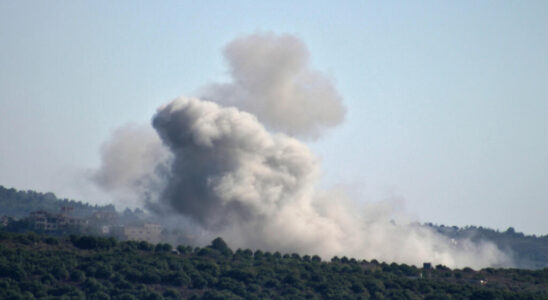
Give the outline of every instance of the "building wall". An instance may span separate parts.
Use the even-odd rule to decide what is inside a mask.
[[[130,240],[141,241],[145,241],[153,243],[157,243],[160,241],[162,229],[163,229],[161,225],[157,224],[145,224],[142,226],[126,226],[124,229],[124,234],[126,239]]]

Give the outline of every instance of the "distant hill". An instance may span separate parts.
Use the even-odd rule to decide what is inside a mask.
[[[71,207],[72,209],[71,215],[78,217],[86,217],[97,211],[115,211],[114,205],[107,205],[103,206],[93,205],[79,201],[58,198],[52,193],[41,193],[33,191],[19,191],[12,188],[6,188],[0,185],[0,216],[7,216],[17,218],[27,217],[31,212],[41,210],[51,212],[59,212],[64,207]]]
[[[129,241],[119,242],[112,238],[100,238],[89,236],[51,237],[34,234],[17,234],[0,231],[0,299],[156,299],[384,299],[548,299],[548,270],[488,269],[477,271],[471,269],[453,270],[440,266],[419,268],[402,264],[390,264],[335,257],[329,262],[324,262],[317,256],[275,253],[239,249],[233,252],[220,237],[206,247],[179,246],[175,249],[169,244],[153,244]]]
[[[483,227],[469,226],[462,228],[454,226],[435,225],[428,223],[425,225],[446,236],[457,239],[460,238],[469,238],[473,241],[490,241],[494,243],[501,249],[511,254],[517,267],[521,268],[536,269],[544,268],[548,267],[548,235],[541,236],[529,235],[525,235],[520,232],[516,232],[514,228],[510,227],[506,231],[502,232]]]
[[[436,225],[429,223],[424,225],[450,238],[469,238],[474,241],[484,240],[493,242],[501,249],[513,256],[516,268],[539,269],[548,267],[548,235],[541,236],[527,235],[516,231],[512,228],[502,232],[487,228],[472,226],[461,228],[454,226]],[[73,200],[57,198],[53,193],[41,193],[33,191],[19,191],[12,188],[6,188],[0,185],[0,216],[7,216],[15,218],[25,218],[32,212],[42,210],[54,213],[60,212],[63,207],[72,207],[71,216],[85,218],[98,211],[116,212],[113,205],[98,206]],[[123,214],[118,214],[123,222],[130,223],[139,220],[154,219],[139,209],[133,211],[126,209]]]

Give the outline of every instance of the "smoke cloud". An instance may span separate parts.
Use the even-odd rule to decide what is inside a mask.
[[[278,35],[265,33],[247,36],[235,40],[228,44],[224,51],[224,55],[230,66],[231,83],[210,85],[203,90],[204,98],[229,106],[235,106],[254,115],[270,129],[280,131],[290,135],[309,138],[318,138],[325,129],[337,125],[344,119],[345,111],[341,98],[330,79],[320,72],[310,67],[308,50],[302,41],[292,35]]]
[[[153,120],[153,125],[166,145],[174,155],[174,160],[171,166],[171,175],[161,198],[171,207],[182,213],[190,216],[204,226],[214,228],[226,225],[233,220],[245,221],[269,215],[286,202],[297,201],[306,190],[315,174],[317,166],[313,156],[306,146],[294,139],[281,134],[275,135],[269,134],[253,115],[233,108],[222,108],[215,103],[189,98],[179,98],[169,104],[160,108]]]
[[[425,227],[395,218],[398,202],[360,203],[340,190],[321,190],[317,188],[320,170],[319,160],[306,145],[292,136],[318,137],[324,129],[340,122],[345,113],[340,98],[330,83],[321,75],[310,70],[307,64],[308,54],[302,42],[292,36],[276,36],[268,34],[251,36],[235,40],[226,47],[225,54],[231,66],[234,83],[208,87],[217,103],[196,98],[181,97],[159,108],[151,121],[155,131],[130,128],[118,130],[102,149],[102,164],[93,177],[95,183],[107,190],[136,192],[149,209],[169,219],[180,218],[187,224],[186,230],[198,232],[204,238],[222,236],[234,247],[314,254],[327,258],[337,255],[419,265],[426,261],[453,267],[476,267],[511,265],[510,259],[492,243],[474,243],[467,239],[451,240]]]
[[[169,170],[170,153],[162,143],[157,133],[149,126],[128,124],[115,130],[109,140],[102,145],[101,152],[101,166],[89,176],[91,181],[105,191],[114,194],[117,200],[130,207],[143,206],[148,202],[153,195],[157,195],[164,187],[166,174]]]
[[[168,208],[193,219],[203,228],[217,235],[224,236],[236,246],[299,252],[318,253],[326,258],[335,255],[347,255],[363,258],[405,262],[419,264],[426,260],[451,266],[480,266],[500,263],[507,258],[493,244],[474,244],[469,241],[452,241],[423,227],[410,224],[397,225],[391,220],[393,208],[385,203],[359,208],[357,204],[336,191],[319,191],[315,189],[319,171],[318,159],[313,155],[306,145],[284,134],[271,134],[251,114],[232,108],[222,107],[214,103],[192,98],[179,98],[160,108],[153,120],[153,125],[174,156],[167,185],[159,199]]]

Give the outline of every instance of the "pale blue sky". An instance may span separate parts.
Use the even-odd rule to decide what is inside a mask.
[[[355,188],[364,201],[377,201],[395,196],[405,197],[405,209],[423,221],[455,225],[473,224],[505,229],[510,226],[528,233],[547,234],[548,227],[548,1],[413,1],[392,2],[274,1],[267,3],[252,1],[147,1],[0,1],[0,185],[55,192],[60,196],[87,198],[69,178],[76,172],[98,166],[100,146],[113,129],[128,122],[147,123],[159,105],[179,95],[194,95],[203,84],[228,78],[221,52],[224,45],[237,36],[263,31],[296,34],[308,45],[313,65],[333,78],[348,110],[346,121],[311,147],[322,157],[325,174],[323,185],[341,184]]]

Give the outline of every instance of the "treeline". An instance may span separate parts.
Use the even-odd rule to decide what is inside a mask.
[[[477,271],[468,268],[461,270],[452,270],[440,265],[427,270],[412,266],[334,257],[330,262],[323,261],[317,256],[264,252],[259,250],[239,249],[233,252],[220,237],[206,247],[179,246],[175,248],[168,244],[153,244],[87,236],[74,236],[59,238],[31,234],[17,234],[0,231],[0,299],[282,299],[548,299],[548,269],[533,271],[510,269],[488,269]]]
[[[117,218],[116,224],[132,224],[146,222],[160,222],[157,218],[139,209],[131,210],[127,209],[122,213],[117,213],[113,205],[100,206],[67,199],[59,199],[52,193],[41,193],[33,191],[19,191],[12,188],[6,188],[0,185],[0,217],[5,216],[14,218],[19,221],[10,220],[8,227],[11,231],[22,231],[35,230],[24,220],[31,212],[42,210],[54,213],[59,213],[62,207],[72,207],[71,216],[85,218],[98,211],[104,211],[116,213]],[[424,225],[450,238],[469,238],[475,241],[490,241],[496,244],[499,248],[512,256],[516,268],[539,269],[548,267],[548,235],[541,236],[527,235],[516,231],[511,227],[503,232],[483,227],[469,226],[462,228],[454,226],[436,225],[429,223]],[[181,238],[181,233],[177,232],[169,240],[182,242],[186,237]],[[85,231],[80,228],[74,232],[83,233],[90,232],[88,227]]]
[[[454,226],[435,225],[428,223],[425,225],[448,237],[457,239],[464,238],[469,238],[473,241],[490,241],[496,244],[499,248],[512,256],[515,266],[520,268],[535,269],[540,269],[548,267],[548,235],[541,236],[527,235],[516,231],[513,227],[509,227],[506,231],[499,231],[488,228],[472,226],[461,228]]]
[[[100,206],[96,205],[92,205],[78,201],[66,199],[59,199],[52,193],[41,193],[33,191],[19,191],[12,188],[8,189],[0,185],[0,216],[7,216],[15,218],[22,218],[26,217],[32,212],[40,210],[51,212],[59,212],[64,207],[71,207],[72,209],[71,215],[78,217],[87,217],[96,211],[116,211],[113,205]]]

